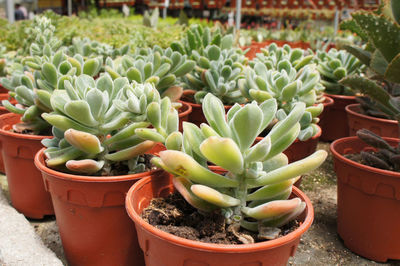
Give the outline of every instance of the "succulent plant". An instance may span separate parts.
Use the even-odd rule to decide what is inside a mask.
[[[248,99],[257,101],[260,104],[268,99],[275,98],[278,104],[277,119],[282,120],[286,118],[298,102],[302,102],[306,104],[306,109],[300,121],[301,129],[299,136],[300,140],[304,141],[312,137],[319,131],[316,125],[319,121],[318,117],[323,110],[323,104],[317,104],[317,93],[320,88],[320,75],[313,64],[306,65],[297,71],[290,61],[286,59],[282,59],[279,63],[269,69],[267,64],[257,61],[253,63],[253,68],[248,67],[245,71],[245,78],[239,80],[239,87],[243,95]]]
[[[379,136],[370,131],[366,129],[359,129],[356,134],[359,139],[377,149],[377,152],[371,153],[372,152],[361,151],[360,154],[362,163],[370,166],[386,170],[396,171],[400,171],[400,144],[396,147],[391,146],[389,143]]]
[[[273,69],[277,70],[280,62],[286,60],[290,63],[295,70],[298,71],[305,66],[313,63],[314,57],[314,53],[308,49],[308,51],[298,48],[293,49],[288,45],[286,44],[282,47],[278,47],[274,42],[268,46],[261,49],[261,53],[258,53],[254,59],[254,60],[249,63],[252,68],[258,62],[265,64],[267,69]]]
[[[352,23],[352,29],[363,36],[368,43],[368,47],[347,46],[343,47],[368,66],[368,71],[364,77],[360,77],[350,76],[343,79],[342,84],[350,87],[355,91],[361,91],[366,96],[358,99],[365,113],[370,115],[387,118],[397,119],[397,111],[387,106],[387,100],[391,99],[392,104],[398,106],[397,102],[399,98],[400,94],[400,28],[399,24],[381,15],[363,12],[352,13],[352,20],[346,23]],[[377,99],[377,96],[384,98]],[[382,90],[386,91],[385,94]]]
[[[47,56],[41,57],[35,57],[35,62],[29,61],[24,62],[35,72],[25,71],[17,71],[10,77],[0,79],[0,83],[9,91],[10,96],[15,98],[18,102],[15,106],[7,100],[2,100],[2,105],[11,112],[22,115],[22,123],[16,123],[13,127],[16,132],[23,132],[27,130],[35,134],[45,134],[50,127],[48,123],[42,119],[41,114],[44,112],[48,112],[52,111],[50,100],[51,94],[56,90],[63,90],[65,80],[71,80],[74,75],[87,74],[91,76],[97,75],[101,67],[102,63],[101,57],[89,59],[85,61],[79,54],[74,57],[68,57],[61,50],[49,58]]]
[[[120,48],[114,48],[110,45],[96,41],[91,40],[88,38],[84,38],[82,39],[78,37],[72,39],[72,45],[68,47],[68,54],[71,56],[78,54],[82,55],[84,57],[88,57],[92,58],[95,57],[102,56],[104,59],[108,57],[115,58],[118,56],[122,56],[129,53],[130,47],[128,44],[123,46]]]
[[[157,8],[155,8],[150,16],[148,10],[145,11],[143,15],[143,25],[148,27],[155,28],[156,28],[158,23],[159,17],[159,9]]]
[[[127,78],[121,77],[114,80],[106,73],[96,80],[89,76],[84,74],[65,81],[65,90],[56,90],[52,95],[49,101],[54,112],[50,113],[43,113],[42,117],[53,126],[54,139],[44,139],[43,144],[47,147],[45,154],[47,158],[46,162],[49,167],[77,173],[100,175],[112,175],[114,169],[122,164],[132,173],[140,172],[144,170],[143,158],[139,156],[152,149],[157,142],[164,142],[168,135],[178,130],[178,113],[172,106],[168,96],[162,99],[152,83],[140,84],[134,82],[130,84]]]
[[[303,212],[306,204],[297,198],[288,199],[291,192],[292,185],[297,179],[301,175],[316,168],[325,160],[327,153],[321,150],[300,161],[288,164],[288,158],[282,153],[297,137],[300,130],[299,122],[305,111],[305,103],[296,103],[293,109],[286,118],[275,125],[267,136],[255,145],[253,143],[260,132],[264,130],[276,115],[277,104],[275,99],[269,99],[259,105],[255,102],[242,106],[236,104],[225,114],[223,103],[216,97],[211,94],[207,94],[202,105],[208,124],[203,123],[200,128],[191,123],[185,122],[183,126],[183,134],[176,132],[169,135],[166,141],[166,146],[168,150],[159,152],[159,156],[152,159],[153,163],[174,175],[173,182],[175,187],[190,204],[201,211],[206,212],[214,211],[219,209],[225,217],[230,230],[245,243],[250,243],[254,242],[253,238],[238,231],[240,227],[257,232],[261,238],[272,239],[279,235],[279,227],[294,219]],[[225,175],[215,173],[208,168],[208,162],[216,165],[228,171]]]
[[[328,52],[322,51],[317,51],[317,56],[318,66],[317,68],[321,75],[321,82],[325,87],[325,92],[329,94],[344,95],[354,95],[355,93],[349,88],[339,83],[341,79],[349,75],[357,74],[361,73],[364,68],[364,64],[351,54],[343,50],[330,49]]]
[[[144,48],[140,49],[133,55],[125,55],[114,61],[106,60],[106,70],[114,79],[121,76],[126,77],[131,81],[135,81],[139,83],[149,82],[153,83],[162,95],[168,95],[173,100],[179,99],[182,93],[182,89],[178,89],[174,86],[179,84],[179,78],[190,72],[195,66],[195,62],[192,60],[188,60],[187,55],[182,55],[178,52],[172,50],[171,48],[163,49],[158,46],[151,48]]]
[[[221,50],[228,49],[232,49],[234,46],[234,37],[233,33],[229,33],[227,32],[224,36],[220,27],[216,27],[214,30],[208,27],[204,27],[200,25],[196,24],[193,25],[186,31],[185,36],[181,41],[172,43],[171,48],[175,51],[191,56],[194,50],[200,55],[204,55],[205,50],[207,46],[211,45],[215,45],[221,48]]]
[[[243,77],[244,66],[247,62],[247,58],[235,48],[229,49],[222,49],[215,45],[208,45],[204,51],[204,55],[202,55],[196,51],[192,51],[192,57],[196,62],[196,66],[192,72],[192,73],[187,74],[183,80],[185,84],[185,88],[195,90],[197,91],[194,96],[196,103],[201,103],[206,94],[210,92],[221,99],[226,104],[230,105],[236,103],[243,103],[247,100],[240,93],[238,85],[238,80]]]

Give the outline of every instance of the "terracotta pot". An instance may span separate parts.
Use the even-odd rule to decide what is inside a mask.
[[[350,136],[355,136],[357,131],[364,128],[369,130],[380,136],[386,137],[399,138],[399,128],[397,120],[392,120],[380,118],[377,118],[370,116],[362,114],[360,104],[352,104],[345,107],[345,111],[346,109],[347,115],[349,128],[349,132]]]
[[[203,105],[194,103],[193,96],[195,92],[196,91],[190,90],[185,90],[183,93],[181,100],[179,102],[190,105],[192,107],[192,111],[189,115],[189,119],[188,121],[195,124],[195,125],[200,126],[201,123],[207,123],[202,110],[202,106]],[[225,105],[224,107],[226,113],[232,106],[230,105]]]
[[[396,172],[383,170],[361,164],[350,160],[342,155],[349,154],[358,153],[363,150],[375,150],[368,146],[356,137],[348,137],[337,140],[332,143],[330,148],[334,158],[334,166],[337,177],[337,229],[340,236],[344,241],[345,246],[354,252],[362,256],[372,260],[383,262],[389,259],[400,259],[400,173]],[[392,145],[396,145],[400,139],[388,138],[384,138]]]
[[[126,200],[126,207],[129,215],[135,223],[138,236],[139,244],[143,251],[145,256],[145,261],[147,266],[210,265],[226,266],[237,265],[286,265],[289,257],[294,255],[301,236],[311,225],[314,214],[312,205],[308,198],[298,188],[293,188],[294,194],[302,199],[307,205],[306,209],[300,218],[301,224],[299,228],[285,236],[274,240],[253,244],[231,245],[213,244],[205,243],[189,240],[172,235],[162,231],[152,226],[141,219],[140,215],[143,209],[147,207],[152,198],[157,197],[164,197],[174,191],[174,187],[171,183],[171,179],[162,179],[150,177],[141,180],[134,185],[128,192]]]
[[[355,96],[333,95],[326,95],[333,99],[334,103],[328,110],[324,115],[322,119],[320,120],[319,125],[322,129],[321,140],[326,141],[332,141],[341,138],[349,136],[349,129],[347,119],[347,115],[345,109],[346,106],[350,104],[356,103]]]
[[[22,134],[15,133],[10,130],[12,126],[20,121],[20,116],[12,113],[0,115],[0,140],[2,148],[2,153],[9,189],[11,199],[13,207],[26,216],[30,218],[40,219],[47,215],[53,215],[54,213],[50,195],[45,190],[41,174],[36,168],[34,164],[34,159],[36,152],[43,148],[41,140],[49,136],[42,136]]]
[[[5,173],[5,169],[4,165],[3,158],[1,151],[0,152],[0,171],[1,173]],[[0,103],[3,100],[9,99],[9,97],[8,93],[1,93],[0,96]],[[0,115],[2,115],[8,113],[10,112],[5,108],[6,107],[0,106],[0,107]],[[14,99],[10,99],[10,102],[14,104],[16,103],[16,100]],[[1,142],[0,144],[0,151],[1,149]],[[1,88],[0,90],[1,92]]]
[[[182,133],[182,123],[189,120],[189,116],[192,111],[192,106],[187,103],[183,102],[181,102],[182,106],[178,111],[179,115],[179,129]]]
[[[4,87],[0,84],[0,94],[8,94],[9,91]]]
[[[43,148],[37,154],[35,158],[35,164],[42,174],[46,189],[51,194],[58,226],[65,254],[69,265],[133,265],[144,265],[142,252],[138,246],[136,232],[125,210],[124,206],[126,193],[135,182],[144,177],[151,176],[155,178],[167,178],[165,172],[161,170],[121,176],[82,176],[63,173],[48,168],[44,162]]]
[[[327,96],[324,96],[325,99],[322,103],[324,107],[323,112],[318,116],[320,120],[323,120],[326,114],[327,113],[328,113],[330,109],[334,104],[334,100],[331,98]]]

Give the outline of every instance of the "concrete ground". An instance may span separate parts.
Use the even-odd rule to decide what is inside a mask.
[[[336,177],[333,171],[332,158],[330,155],[326,162],[318,169],[308,175],[303,177],[301,188],[310,198],[314,206],[315,212],[315,217],[314,222],[310,229],[302,238],[295,257],[290,259],[288,265],[400,265],[400,261],[390,261],[386,263],[377,263],[360,257],[354,254],[345,247],[336,232]],[[2,230],[6,230],[7,226],[14,229],[13,218],[2,219],[3,208],[12,209],[6,204],[2,203],[0,198],[0,265],[58,265],[52,261],[46,263],[39,261],[32,264],[32,259],[29,261],[22,261],[18,264],[12,264],[2,261],[2,257],[15,258],[27,258],[32,250],[49,255],[53,259],[58,259],[66,265],[66,261],[63,252],[62,247],[54,217],[49,217],[43,220],[29,220],[29,223],[18,225],[25,228],[24,230],[28,231],[33,229],[43,242],[33,241],[29,242],[30,248],[25,246],[29,243],[23,240],[14,243],[15,245],[14,249],[7,249],[3,250],[2,242],[7,242],[2,239],[3,234],[7,239],[18,232],[14,231],[7,236]],[[7,184],[5,176],[0,176],[0,183],[7,198]],[[320,142],[319,149],[329,150],[329,144]],[[7,225],[1,225],[3,219]],[[19,219],[24,219],[20,214]],[[19,252],[24,254],[14,254]],[[9,253],[4,255],[5,251]]]

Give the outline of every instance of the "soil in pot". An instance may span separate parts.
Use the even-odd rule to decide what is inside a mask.
[[[41,174],[36,168],[34,164],[34,156],[42,147],[41,140],[49,137],[43,136],[14,133],[11,127],[20,122],[20,116],[12,113],[0,115],[0,138],[3,158],[12,204],[19,212],[30,218],[40,219],[47,215],[53,215],[54,213],[50,195],[45,189]]]
[[[169,195],[165,198],[156,198],[152,199],[149,206],[143,210],[141,217],[150,224],[163,231],[186,239],[208,243],[223,244],[243,244],[233,233],[226,224],[224,216],[217,212],[209,213],[201,213],[190,205],[184,199],[179,193],[176,192]],[[296,220],[282,227],[279,237],[283,236],[295,230],[300,225]],[[266,240],[259,238],[257,234],[244,229],[240,229],[239,233],[251,236],[258,243]]]

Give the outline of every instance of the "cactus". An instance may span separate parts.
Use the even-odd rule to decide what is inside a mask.
[[[318,66],[317,68],[321,75],[321,82],[325,87],[325,92],[329,94],[346,95],[354,95],[354,92],[349,88],[339,83],[339,80],[349,75],[361,73],[365,67],[361,61],[351,54],[343,50],[339,51],[335,49],[330,49],[329,52],[317,51],[317,56]]]
[[[169,135],[166,141],[167,151],[160,151],[159,156],[152,159],[153,163],[174,175],[173,182],[175,187],[192,206],[204,212],[209,212],[219,209],[225,217],[230,229],[237,234],[240,226],[254,232],[259,232],[260,238],[273,239],[279,235],[275,233],[262,233],[266,231],[280,232],[278,230],[264,230],[279,227],[294,219],[303,212],[306,204],[297,198],[288,199],[291,192],[292,184],[303,174],[316,168],[325,160],[327,153],[321,150],[300,161],[288,164],[288,158],[282,153],[297,137],[300,130],[299,122],[305,111],[305,103],[297,103],[286,119],[275,125],[268,135],[255,145],[253,143],[260,132],[264,130],[275,116],[277,104],[275,99],[270,99],[259,105],[255,102],[242,106],[235,104],[226,115],[221,101],[211,94],[207,94],[204,99],[202,108],[209,125],[203,123],[200,128],[191,123],[184,122],[183,127],[183,134],[176,132]],[[224,175],[218,174],[210,170],[207,166],[208,161],[229,171]],[[247,243],[253,242],[252,237],[246,236]]]
[[[47,158],[46,162],[49,167],[76,173],[92,175],[112,175],[114,167],[122,164],[129,169],[129,174],[144,171],[143,157],[139,156],[152,149],[157,142],[164,142],[168,135],[178,130],[178,113],[167,97],[162,99],[152,83],[140,84],[134,82],[130,84],[127,78],[121,77],[114,80],[106,73],[96,80],[89,76],[84,74],[65,81],[65,90],[57,90],[51,96],[50,101],[53,112],[41,114],[44,119],[53,126],[54,139],[45,139],[42,143],[47,147],[45,154]]]
[[[221,99],[226,104],[243,103],[247,100],[240,93],[238,85],[238,80],[243,77],[244,66],[247,62],[247,58],[242,54],[237,52],[236,48],[228,49],[222,49],[215,45],[208,45],[204,51],[204,55],[202,55],[196,51],[192,51],[192,57],[196,62],[196,66],[192,73],[187,74],[183,80],[185,84],[185,88],[192,89],[197,91],[194,97],[197,103],[201,103],[205,95],[210,92]]]
[[[174,100],[179,99],[182,93],[182,90],[177,90],[177,95],[171,95],[171,91],[175,91],[174,86],[179,85],[179,78],[190,72],[195,66],[195,62],[192,60],[188,60],[187,55],[182,55],[178,52],[172,51],[172,48],[163,49],[157,46],[152,48],[144,48],[140,49],[133,55],[126,55],[113,61],[109,60],[106,60],[106,70],[113,78],[122,77],[120,76],[126,77],[131,81],[135,81],[139,83],[150,82],[154,84],[162,96],[169,95]]]
[[[129,53],[130,47],[128,44],[120,48],[114,48],[108,44],[97,42],[99,41],[93,41],[88,38],[73,38],[72,45],[68,47],[68,54],[71,56],[78,54],[82,55],[84,57],[89,57],[91,58],[101,56],[105,59],[105,58],[110,57],[114,59],[118,56],[122,56]]]
[[[239,87],[243,95],[248,99],[255,100],[260,104],[269,99],[276,98],[278,105],[277,119],[282,120],[286,118],[299,101],[306,104],[306,109],[300,121],[301,129],[299,136],[300,140],[304,141],[314,136],[319,131],[316,125],[319,121],[318,117],[323,110],[323,104],[317,104],[317,93],[320,89],[320,76],[314,64],[309,64],[301,68],[297,71],[295,65],[300,66],[296,62],[292,63],[287,59],[283,59],[278,62],[274,62],[275,56],[263,62],[273,62],[273,64],[263,63],[259,61],[252,62],[253,68],[248,67],[245,72],[245,78],[239,80]]]

